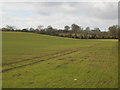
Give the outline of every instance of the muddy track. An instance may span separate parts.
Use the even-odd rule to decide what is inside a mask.
[[[39,58],[45,57],[46,56],[42,56],[38,57],[34,57],[30,59],[26,59],[14,62],[8,63],[4,63],[2,64],[3,66],[8,65],[14,64],[26,61],[28,61]]]
[[[70,51],[71,52],[67,52],[63,54],[57,56],[53,56],[48,58],[44,60],[38,60],[34,62],[27,64],[14,67],[2,70],[1,72],[0,70],[0,74],[2,72],[6,72],[11,70],[23,67],[35,64],[39,62],[47,61],[55,58],[63,56],[74,53],[79,51],[79,49],[75,50],[66,50],[66,51]],[[55,53],[54,55],[56,55]],[[62,50],[62,52],[63,52],[63,51]],[[60,53],[59,52],[59,54],[60,54]],[[64,52],[65,52],[65,51],[64,51]]]
[[[15,67],[2,70],[2,72],[4,72],[18,68],[30,65],[40,62],[44,61],[46,60],[40,60],[32,63],[19,66],[17,66]],[[0,73],[1,73],[1,72],[0,71]]]
[[[40,56],[33,57],[29,59],[24,59],[19,61],[8,63],[4,63],[0,64],[1,65],[5,66],[8,65],[14,64],[26,61],[30,61],[36,59],[43,58],[43,57],[55,55],[63,53],[68,52],[69,55],[69,52],[68,51],[74,50],[72,49],[67,49],[69,50],[65,50],[61,51],[51,54]],[[79,50],[81,48],[75,48]],[[90,45],[90,47],[91,47],[91,46]],[[89,48],[89,47],[88,46],[88,48]]]
[[[57,52],[53,54],[51,54],[40,56],[35,57],[28,59],[26,59],[14,62],[8,63],[4,63],[2,64],[3,66],[8,65],[14,64],[26,61],[30,61],[35,59],[42,58],[47,56],[56,55],[61,53],[71,51],[69,50],[65,50],[63,51]]]

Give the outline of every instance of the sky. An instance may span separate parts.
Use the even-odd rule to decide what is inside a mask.
[[[76,24],[84,28],[86,27],[90,27],[92,29],[96,27],[98,27],[102,30],[106,32],[109,26],[118,24],[118,2],[3,2],[1,6],[0,7],[2,10],[1,9],[0,14],[2,17],[2,24],[0,27],[4,27],[7,25],[17,26],[15,27],[20,29],[34,27],[32,28],[37,28],[38,25],[43,25],[45,29],[48,25],[50,25],[54,28],[56,28],[63,29],[65,25],[67,25],[71,26],[71,24]]]

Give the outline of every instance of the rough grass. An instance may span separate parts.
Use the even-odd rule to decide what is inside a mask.
[[[118,41],[117,40],[103,39],[95,40],[85,39],[79,40],[81,39],[73,39],[60,37],[50,36],[38,34],[31,33],[15,32],[3,32],[3,61],[2,59],[3,65],[3,88],[117,88],[118,86],[118,45]]]

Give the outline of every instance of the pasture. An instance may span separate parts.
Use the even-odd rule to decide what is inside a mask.
[[[18,32],[3,32],[2,51],[2,72],[3,88],[117,88],[118,86],[118,41],[114,39],[76,39],[60,37],[45,35],[32,33]]]

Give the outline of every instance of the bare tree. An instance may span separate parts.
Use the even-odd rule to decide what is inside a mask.
[[[107,29],[109,29],[109,35],[114,38],[117,38],[118,36],[118,26],[116,25],[112,25],[114,26],[111,26]]]
[[[68,31],[70,28],[67,24],[64,28],[64,30]]]
[[[16,29],[16,27],[14,26],[6,25],[6,28],[10,30],[11,31]]]
[[[80,27],[78,26],[79,25],[73,24],[72,23],[71,28],[74,33],[78,33],[80,31]]]
[[[29,30],[31,31],[29,32],[34,32],[34,28],[31,27]]]
[[[43,26],[44,25],[38,25],[37,29],[40,31],[41,29],[42,31]]]

